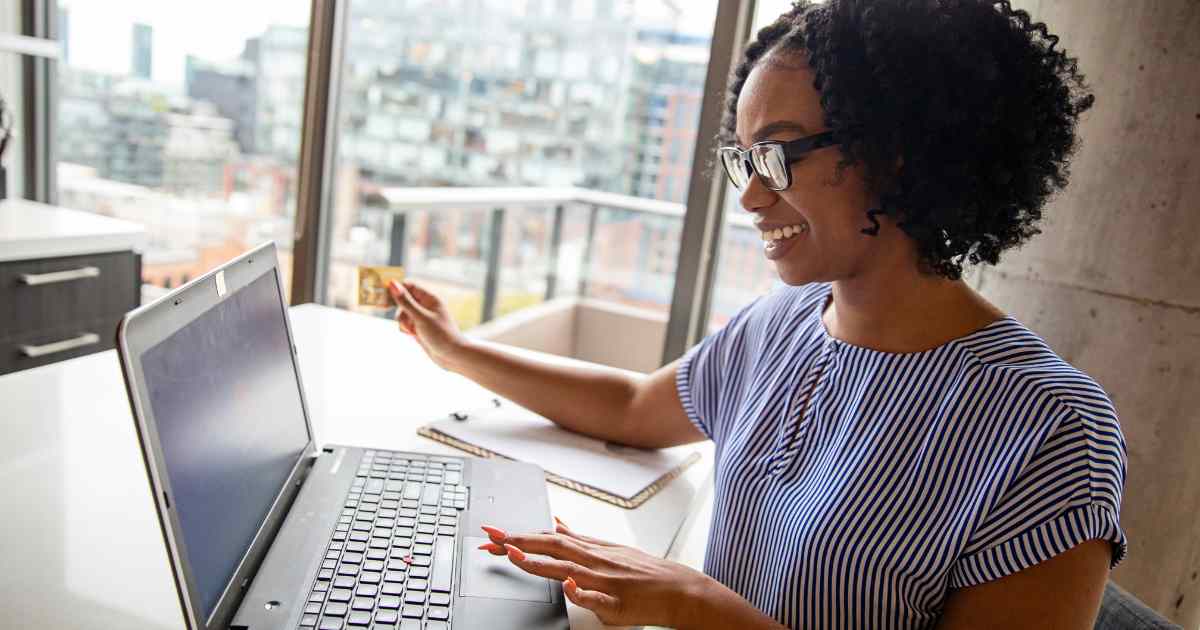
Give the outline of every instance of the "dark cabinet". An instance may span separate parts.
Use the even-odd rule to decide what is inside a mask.
[[[121,317],[140,303],[141,258],[133,251],[0,262],[0,375],[113,348],[116,328]]]

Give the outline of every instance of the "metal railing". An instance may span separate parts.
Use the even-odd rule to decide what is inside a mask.
[[[407,260],[408,224],[409,211],[466,210],[482,210],[490,213],[485,250],[486,270],[483,286],[482,323],[495,319],[500,282],[501,264],[500,256],[507,208],[536,206],[551,208],[553,212],[545,284],[545,300],[554,299],[562,289],[558,274],[565,210],[573,205],[587,208],[587,226],[579,276],[578,296],[587,295],[595,253],[595,242],[600,211],[606,208],[667,217],[682,221],[686,209],[683,204],[578,188],[527,187],[473,188],[448,187],[444,188],[388,188],[381,191],[392,217],[389,261],[391,265],[404,266]],[[728,219],[732,225],[750,230],[754,229],[748,215],[732,215]]]

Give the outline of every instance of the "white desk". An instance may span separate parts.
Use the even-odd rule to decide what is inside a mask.
[[[0,532],[0,627],[175,629],[184,627],[115,352],[108,351],[0,377],[0,423],[4,437],[0,458],[0,490],[4,495]],[[464,406],[485,404],[492,395],[471,381],[433,366],[413,339],[399,332],[393,322],[307,304],[290,310],[316,441],[464,455],[458,451],[415,435],[416,426]],[[704,444],[702,461],[637,510],[618,508],[548,484],[552,512],[577,530],[664,556],[693,558],[706,533],[707,518],[693,509],[706,498],[712,463],[712,445]],[[568,604],[573,630],[603,627],[591,613]],[[680,527],[689,514],[686,537],[672,547]],[[572,360],[520,351],[566,364]]]
[[[0,261],[48,258],[140,249],[146,240],[145,229],[139,224],[91,213],[19,199],[0,200]]]

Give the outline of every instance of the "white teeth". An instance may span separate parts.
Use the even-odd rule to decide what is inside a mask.
[[[762,232],[762,239],[768,242],[792,237],[803,232],[807,232],[807,226],[802,224],[801,225],[789,226],[779,229]]]

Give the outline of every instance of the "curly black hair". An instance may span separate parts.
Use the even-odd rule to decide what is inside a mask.
[[[738,97],[752,69],[768,54],[801,53],[813,71],[826,126],[841,144],[837,176],[847,167],[862,161],[867,184],[880,198],[880,207],[866,211],[872,226],[861,231],[874,236],[880,227],[875,215],[886,214],[917,243],[920,271],[959,280],[964,262],[997,264],[1001,251],[1018,246],[1041,231],[1036,227],[1047,199],[1068,183],[1070,158],[1077,148],[1076,121],[1095,102],[1074,59],[1056,47],[1060,39],[1005,0],[834,0],[818,5],[798,0],[792,9],[758,32],[730,79],[719,142],[734,143]]]

